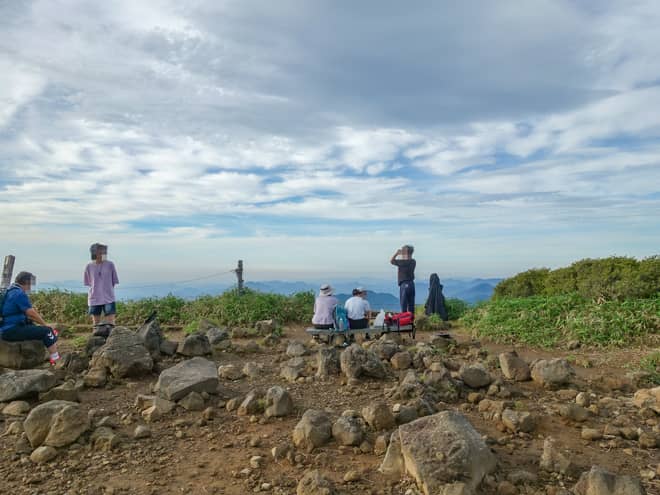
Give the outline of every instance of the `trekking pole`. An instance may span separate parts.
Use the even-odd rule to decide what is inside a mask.
[[[4,259],[2,274],[2,278],[0,282],[0,288],[7,288],[11,284],[11,280],[15,261],[15,256],[11,255],[7,255]]]

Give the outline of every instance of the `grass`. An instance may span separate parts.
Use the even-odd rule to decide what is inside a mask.
[[[488,337],[500,343],[519,343],[549,348],[577,339],[583,344],[599,346],[625,346],[657,338],[660,333],[660,295],[653,298],[598,302],[573,294],[556,296],[538,296],[519,298],[499,298],[480,305],[468,311],[461,320],[463,324],[481,336]]]
[[[639,366],[640,370],[649,373],[649,381],[654,385],[660,385],[660,351],[655,351],[643,357],[640,361]]]

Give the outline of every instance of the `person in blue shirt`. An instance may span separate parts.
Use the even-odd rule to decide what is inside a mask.
[[[47,348],[50,355],[51,365],[61,358],[57,349],[57,332],[47,324],[41,315],[33,308],[28,296],[31,289],[35,284],[36,280],[30,272],[20,272],[16,277],[14,282],[7,290],[2,307],[3,324],[0,328],[0,338],[9,342],[32,340],[41,340]]]

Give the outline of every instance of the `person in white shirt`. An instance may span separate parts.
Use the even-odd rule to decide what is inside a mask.
[[[363,329],[369,327],[368,318],[368,314],[371,310],[369,303],[366,299],[367,295],[366,289],[360,287],[353,290],[352,295],[345,303],[345,307],[349,322],[350,329]]]

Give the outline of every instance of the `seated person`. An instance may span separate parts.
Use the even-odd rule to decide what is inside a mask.
[[[320,288],[319,294],[314,303],[314,314],[312,320],[313,328],[322,329],[331,329],[334,325],[334,309],[338,302],[337,298],[334,295],[334,289],[328,284],[323,284]]]
[[[367,295],[367,290],[361,287],[353,290],[352,297],[347,300],[345,304],[345,308],[348,315],[349,325],[351,329],[363,329],[369,327],[368,316],[371,310],[369,303],[366,299]]]
[[[3,324],[0,328],[0,338],[9,342],[32,340],[41,340],[49,351],[51,364],[55,364],[60,358],[57,348],[57,332],[50,328],[42,317],[32,306],[27,294],[36,283],[35,277],[30,272],[21,272],[15,277],[15,282],[7,289],[2,307]],[[35,325],[33,321],[40,325]]]

